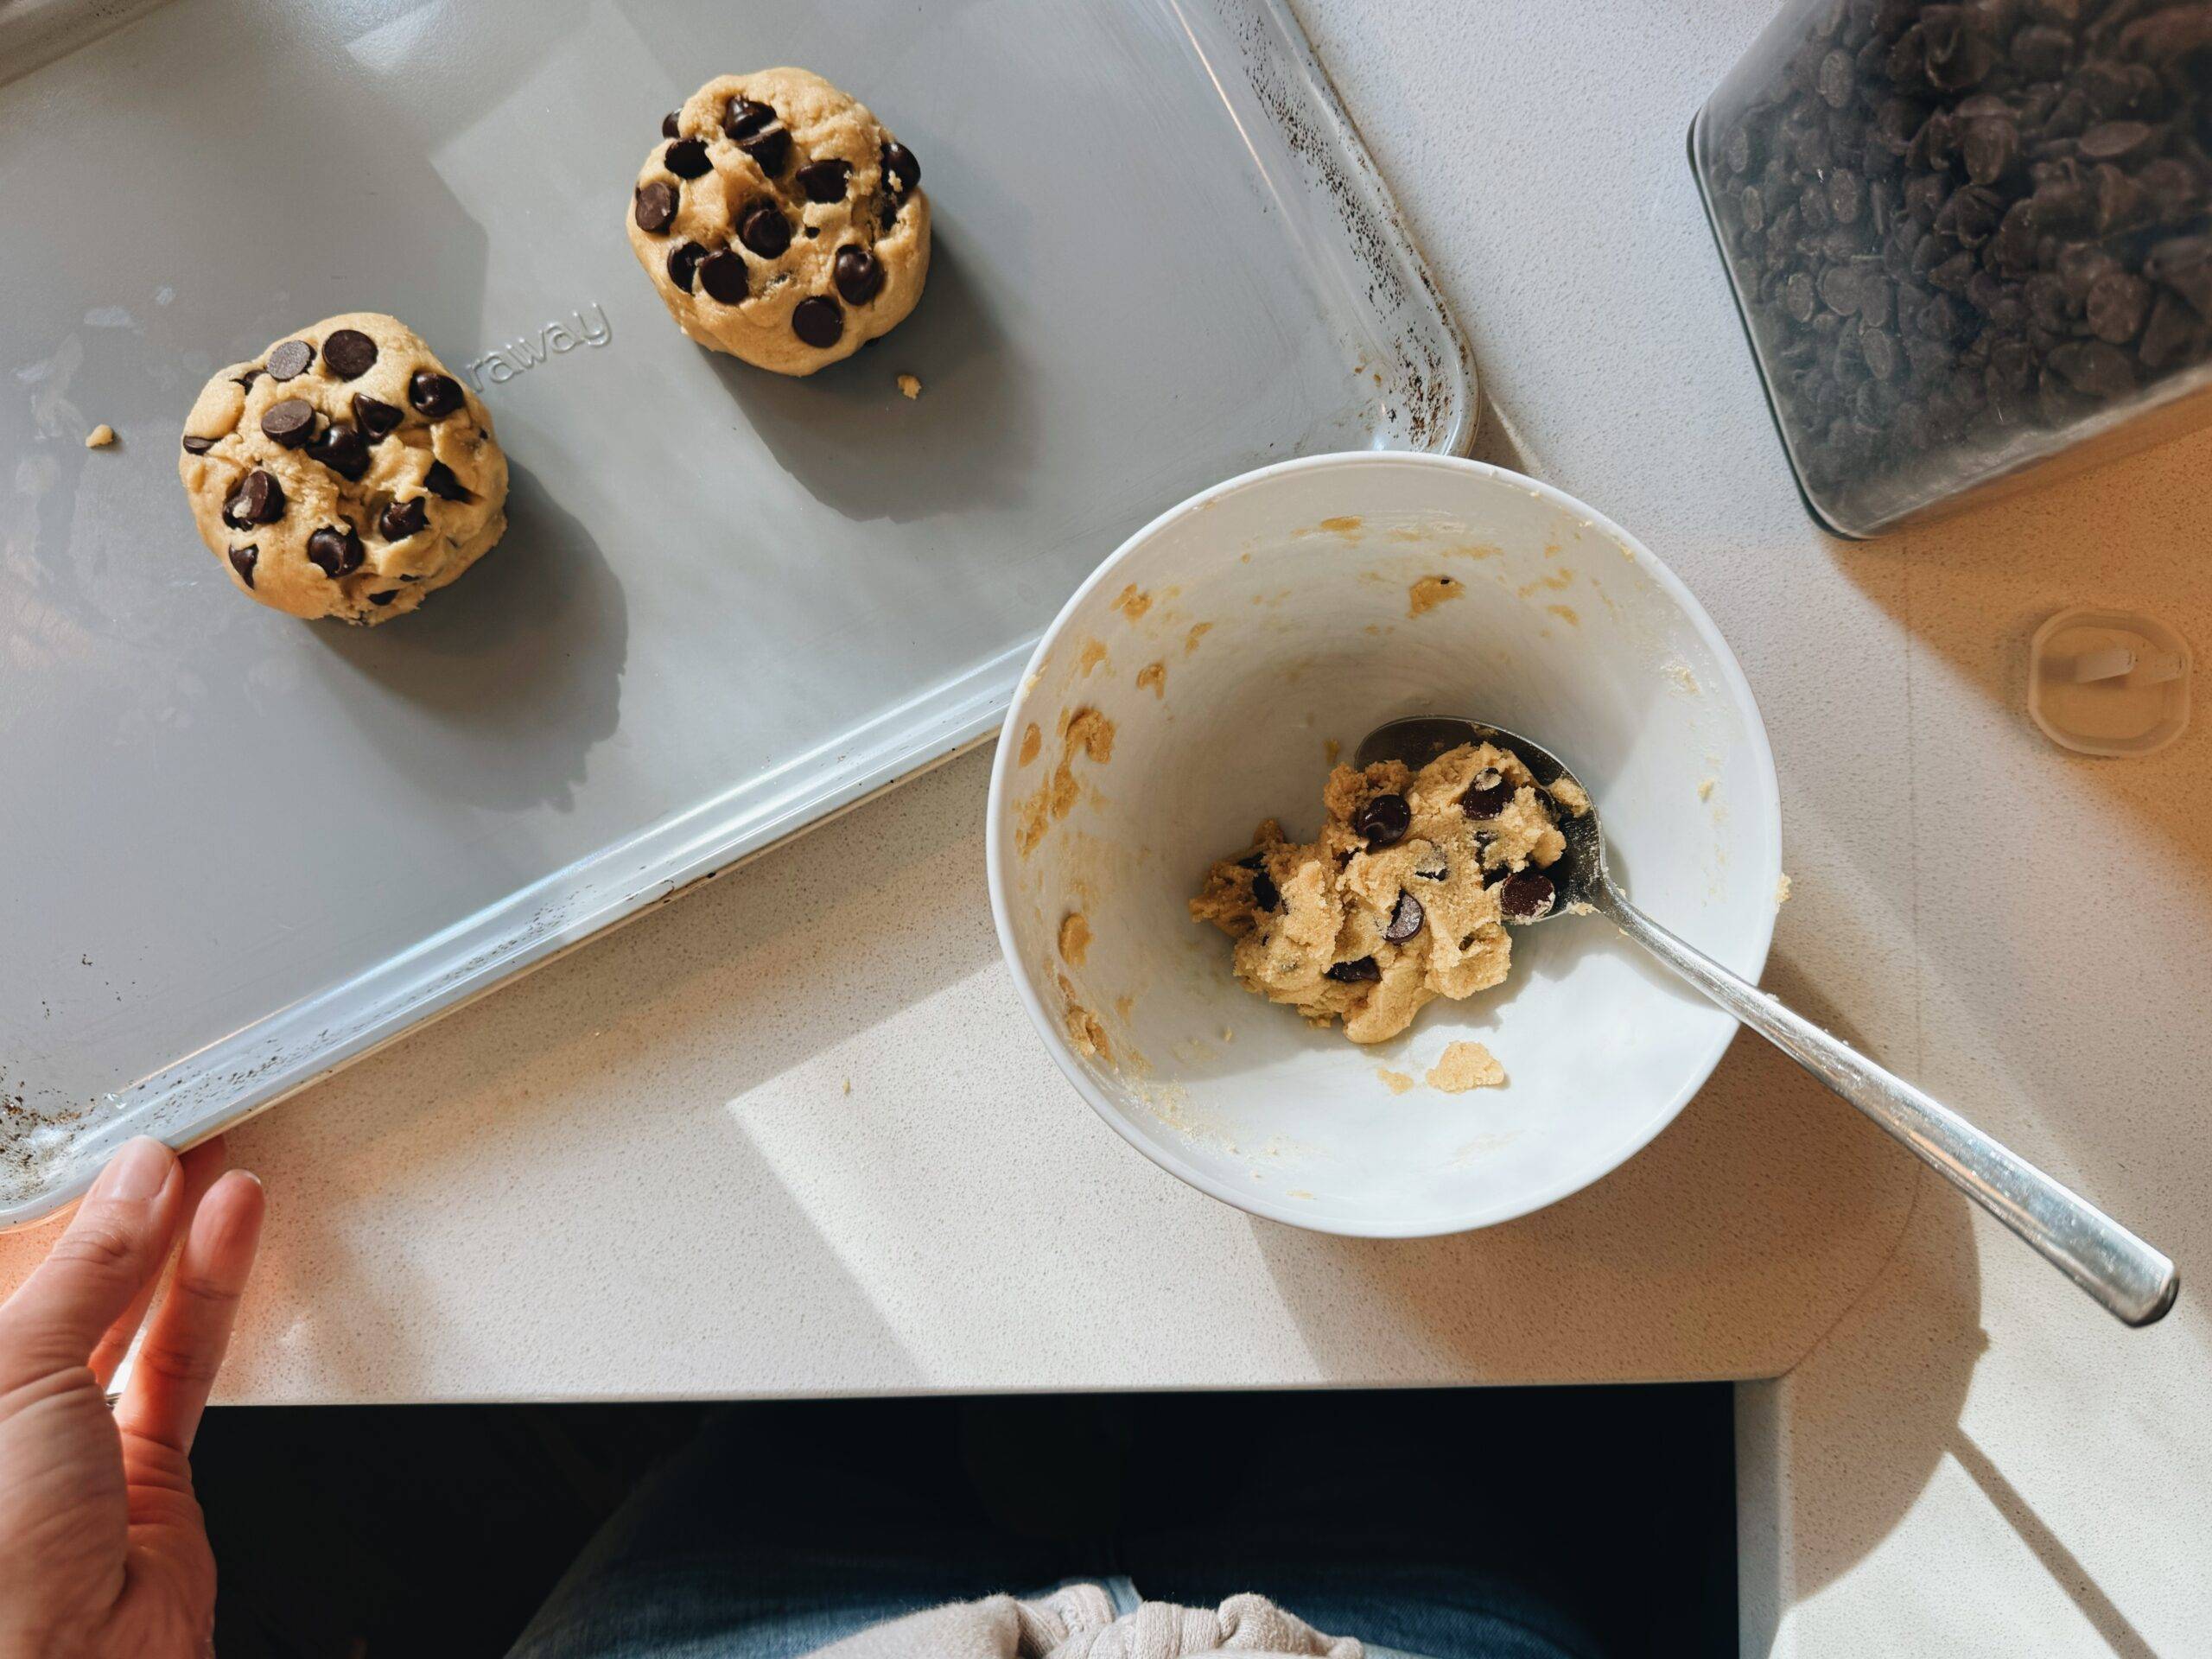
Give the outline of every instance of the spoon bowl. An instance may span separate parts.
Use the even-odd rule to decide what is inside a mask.
[[[1558,756],[1531,740],[1498,726],[1458,717],[1424,715],[1390,720],[1370,732],[1355,750],[1354,764],[1361,767],[1395,759],[1415,772],[1437,757],[1465,745],[1486,743],[1516,753],[1540,785],[1548,785],[1563,778],[1589,797],[1587,787]],[[1594,797],[1588,812],[1557,820],[1567,845],[1560,858],[1545,870],[1556,889],[1553,903],[1535,916],[1514,919],[1515,926],[1529,926],[1569,913],[1605,907],[1609,884],[1604,842]]]
[[[1625,935],[1738,1020],[1772,1042],[1959,1187],[2123,1322],[2143,1326],[2164,1317],[2178,1294],[2178,1277],[2171,1260],[2078,1195],[1904,1079],[1897,1077],[1664,929],[1631,905],[1609,875],[1595,798],[1585,812],[1557,820],[1567,844],[1560,858],[1544,871],[1555,887],[1551,904],[1533,916],[1507,918],[1518,927],[1568,914],[1603,913]],[[1548,748],[1502,728],[1462,717],[1425,715],[1389,721],[1370,731],[1354,753],[1359,766],[1395,759],[1414,769],[1464,744],[1485,743],[1516,753],[1541,785],[1581,782]]]

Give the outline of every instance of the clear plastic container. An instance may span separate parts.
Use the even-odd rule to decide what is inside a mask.
[[[1857,537],[2171,438],[2212,421],[2212,0],[1985,0],[1939,5],[1914,0],[1798,0],[1784,7],[1695,117],[1689,138],[1693,166],[1797,481],[1815,516],[1837,533]]]

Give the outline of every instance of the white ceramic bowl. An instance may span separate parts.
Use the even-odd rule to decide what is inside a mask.
[[[1230,940],[1185,911],[1211,861],[1244,848],[1262,817],[1310,836],[1330,760],[1385,719],[1421,712],[1463,714],[1522,732],[1558,753],[1589,788],[1602,815],[1615,874],[1654,917],[1742,974],[1757,976],[1769,946],[1780,880],[1779,808],[1771,756],[1752,696],[1729,648],[1683,584],[1635,539],[1572,498],[1516,474],[1459,459],[1363,452],[1289,461],[1228,481],[1166,512],[1124,543],[1073,596],[1041,642],[1009,714],[994,767],[987,838],[990,889],[1001,945],[1043,1038],[1080,1093],[1129,1142],[1192,1185],[1253,1212],[1330,1233],[1407,1236],[1465,1230],[1528,1213],[1605,1175],[1655,1137],[1709,1076],[1735,1024],[1647,961],[1599,917],[1564,917],[1516,933],[1510,979],[1471,1001],[1432,1003],[1401,1038],[1363,1048],[1247,993],[1230,974]],[[1509,1073],[1507,1087],[1446,1095],[1418,1082],[1450,1039],[1484,1042]],[[1069,717],[1090,708],[1113,725],[1110,754],[1102,762],[1080,747],[1061,771]],[[1415,613],[1413,585],[1433,575],[1457,578],[1459,595]],[[1069,1040],[1071,1003],[1104,1034],[1103,1058]],[[1064,959],[1058,934],[1077,911],[1092,934],[1078,963]],[[1395,1093],[1382,1070],[1417,1080]]]

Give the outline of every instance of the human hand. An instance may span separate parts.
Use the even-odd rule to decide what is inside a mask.
[[[201,1659],[211,1653],[216,1571],[192,1482],[188,1454],[224,1353],[257,1246],[265,1205],[260,1183],[244,1171],[225,1173],[221,1141],[207,1142],[181,1160],[157,1141],[138,1138],[117,1152],[45,1260],[0,1309],[0,1659]],[[111,1413],[105,1394],[151,1302],[172,1246],[181,1233],[184,1241],[169,1290],[152,1319],[122,1398]]]

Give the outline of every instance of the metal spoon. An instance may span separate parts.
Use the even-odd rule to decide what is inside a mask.
[[[1544,872],[1556,885],[1556,896],[1528,923],[1594,910],[1718,1005],[1780,1048],[1836,1093],[1855,1105],[2058,1268],[2115,1316],[2130,1325],[2148,1325],[2163,1317],[2175,1302],[2179,1281],[2171,1261],[2082,1198],[1909,1083],[1893,1075],[1663,929],[1632,906],[1611,879],[1595,808],[1585,815],[1560,818],[1567,852]],[[1414,768],[1462,744],[1488,742],[1517,753],[1541,783],[1577,779],[1554,754],[1522,736],[1494,727],[1456,718],[1415,717],[1389,721],[1367,735],[1354,757],[1360,766],[1394,758]]]

